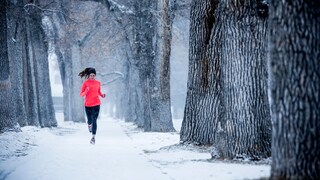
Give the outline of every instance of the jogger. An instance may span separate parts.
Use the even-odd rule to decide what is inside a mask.
[[[85,109],[87,117],[87,121],[89,129],[89,133],[90,131],[92,133],[92,137],[90,142],[91,144],[95,144],[95,137],[97,129],[97,119],[99,114],[101,101],[100,100],[99,96],[103,98],[105,98],[105,94],[101,93],[101,82],[95,79],[96,74],[96,70],[93,68],[86,68],[86,69],[80,72],[79,75],[81,78],[85,76],[86,80],[82,85],[80,96],[85,97]]]

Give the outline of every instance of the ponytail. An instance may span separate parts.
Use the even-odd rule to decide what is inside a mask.
[[[92,73],[96,74],[96,72],[95,68],[87,67],[89,68],[86,68],[77,75],[80,76],[82,78],[83,77],[88,78],[88,76]]]

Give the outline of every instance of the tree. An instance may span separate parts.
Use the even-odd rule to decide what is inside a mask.
[[[29,102],[34,104],[30,110],[31,111],[35,109],[38,111],[38,116],[39,123],[41,127],[48,127],[57,126],[53,105],[51,94],[51,88],[49,83],[50,81],[49,76],[48,53],[48,46],[45,31],[44,33],[42,18],[44,10],[38,7],[44,6],[49,2],[43,1],[36,4],[25,4],[24,9],[28,15],[26,19],[26,26],[28,47],[27,48],[30,54],[26,53],[29,55],[30,63],[30,72],[29,81],[31,81],[34,88],[34,92],[33,95],[34,99]],[[25,95],[29,96],[29,91],[30,85],[25,91]],[[29,125],[37,125],[37,122],[29,122]],[[31,121],[34,119],[30,119]],[[29,108],[28,106],[25,107]]]
[[[4,39],[1,52],[3,54],[5,71],[8,74],[3,78],[7,78],[0,84],[4,84],[4,91],[1,92],[1,106],[1,122],[0,130],[16,128],[17,130],[19,126],[32,125],[44,127],[51,127],[57,125],[54,113],[51,95],[51,89],[47,82],[49,81],[49,72],[47,58],[47,48],[45,36],[42,26],[42,21],[41,17],[42,13],[40,6],[33,4],[28,4],[23,1],[16,2],[14,1],[7,1],[1,8],[4,11],[0,11],[6,15],[2,16],[1,23],[5,29],[1,30],[1,39]],[[9,62],[9,68],[5,67]]]
[[[270,54],[269,58],[270,72],[270,77],[271,111],[273,124],[272,145],[272,156],[271,179],[320,179],[320,130],[320,60],[320,3],[317,1],[299,1],[271,1],[270,6]]]
[[[53,31],[54,36],[51,40],[53,44],[54,48],[54,52],[57,56],[63,88],[64,119],[66,121],[85,122],[84,110],[83,109],[83,104],[79,95],[79,90],[81,85],[81,81],[78,76],[78,73],[82,70],[80,66],[82,65],[81,60],[80,49],[78,41],[75,41],[76,37],[75,33],[72,28],[74,24],[73,20],[70,13],[71,6],[71,2],[67,1],[57,1],[57,8],[59,11],[50,14],[50,21],[52,22],[52,26],[50,30]]]
[[[5,1],[0,4],[0,27],[1,25],[0,32],[0,65],[1,71],[0,78],[0,90],[1,88],[0,95],[1,102],[0,105],[0,131],[2,131],[8,129],[13,129],[17,123],[17,119],[15,117],[15,108],[13,107],[11,89],[12,89],[11,84],[10,72],[11,72],[9,57],[8,48],[8,33],[7,31],[8,27],[7,18],[8,8],[7,1]]]
[[[155,7],[157,12],[153,12],[153,18],[155,22],[155,44],[153,48],[151,53],[154,53],[154,59],[143,59],[148,62],[148,68],[141,71],[149,71],[146,81],[146,89],[145,93],[147,98],[146,107],[147,113],[149,116],[145,117],[145,121],[144,128],[147,131],[157,131],[161,132],[174,131],[172,120],[170,97],[170,59],[171,51],[172,29],[173,18],[174,18],[175,1],[171,0],[158,1]]]
[[[214,144],[217,150],[217,156],[228,159],[239,158],[245,158],[258,159],[270,156],[271,144],[271,125],[268,100],[267,95],[267,83],[266,48],[267,43],[266,28],[267,24],[264,14],[257,13],[258,8],[257,1],[250,0],[242,1],[193,1],[191,8],[190,40],[189,63],[189,77],[185,113],[181,130],[181,141],[202,144]]]

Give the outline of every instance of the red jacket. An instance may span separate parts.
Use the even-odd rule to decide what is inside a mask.
[[[99,96],[103,97],[103,95],[101,92],[101,85],[100,81],[96,80],[87,79],[83,84],[81,89],[80,96],[85,96],[85,106],[87,107],[91,107],[96,106],[101,104]]]

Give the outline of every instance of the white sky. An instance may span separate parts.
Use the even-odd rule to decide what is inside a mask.
[[[239,179],[257,179],[263,177],[269,177],[270,173],[270,166],[262,163],[260,165],[247,162],[237,163],[229,163],[221,161],[214,161],[210,160],[210,148],[195,148],[192,146],[176,146],[179,142],[179,133],[147,133],[137,129],[135,125],[110,118],[100,117],[98,121],[98,128],[95,146],[89,143],[91,136],[87,129],[86,124],[82,123],[63,122],[63,116],[60,112],[56,114],[59,124],[59,128],[51,128],[23,127],[21,133],[7,132],[0,135],[0,179],[13,180],[85,180],[93,179],[100,180],[178,180]],[[180,130],[181,120],[174,120],[176,129]]]

